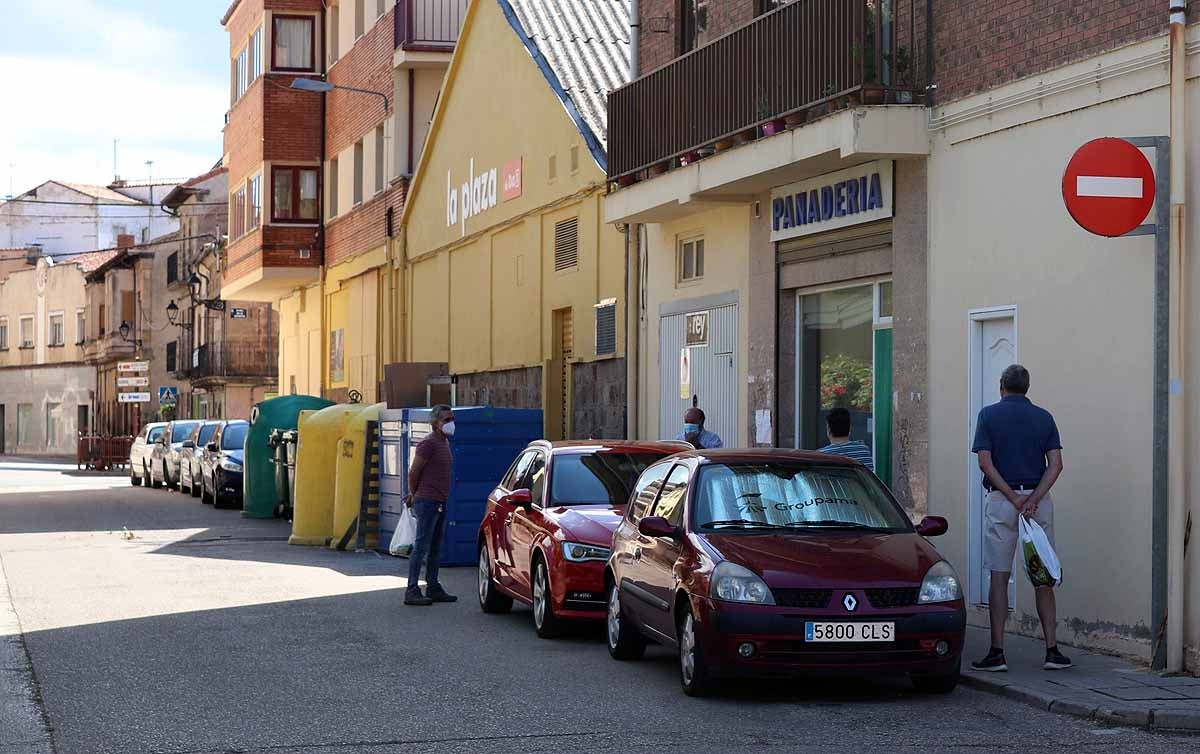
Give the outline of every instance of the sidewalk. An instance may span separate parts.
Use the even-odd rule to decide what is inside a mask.
[[[1063,645],[1062,649],[1074,663],[1074,668],[1060,671],[1043,671],[1044,645],[1041,641],[1010,635],[1005,638],[1005,652],[1009,671],[997,673],[977,672],[970,669],[970,662],[987,654],[990,642],[987,629],[968,627],[966,649],[963,659],[962,684],[1011,697],[1043,709],[1111,724],[1164,730],[1200,732],[1200,676],[1163,677],[1123,659],[1092,653]]]

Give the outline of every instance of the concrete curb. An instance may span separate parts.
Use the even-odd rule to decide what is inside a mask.
[[[1041,709],[1056,713],[1118,726],[1140,728],[1164,732],[1200,734],[1200,704],[1197,709],[1161,708],[1144,709],[1110,704],[1113,700],[1100,701],[1103,697],[1091,691],[1069,696],[1060,696],[1022,686],[1001,674],[982,674],[969,672],[961,673],[960,681],[963,685],[986,692],[1008,697]]]
[[[19,620],[12,602],[2,559],[0,559],[0,751],[16,754],[53,754],[55,748]]]

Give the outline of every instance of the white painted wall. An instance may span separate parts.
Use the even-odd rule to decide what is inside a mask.
[[[46,254],[59,255],[115,247],[120,232],[132,234],[140,242],[147,229],[149,239],[177,230],[178,222],[160,209],[157,204],[170,191],[173,185],[154,186],[155,204],[135,203],[111,207],[102,201],[49,181],[36,189],[36,197],[32,192],[17,198],[32,200],[0,203],[0,247],[12,248],[41,243]],[[134,197],[149,196],[149,187],[123,189]]]

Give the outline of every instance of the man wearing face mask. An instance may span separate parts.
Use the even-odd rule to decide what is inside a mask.
[[[438,581],[440,553],[445,527],[446,508],[450,486],[452,459],[448,438],[454,435],[455,428],[453,412],[449,406],[437,405],[431,411],[431,423],[433,431],[417,445],[408,476],[410,494],[405,502],[412,510],[417,529],[410,557],[408,583],[404,600],[405,605],[427,606],[437,602],[455,602],[458,598],[447,593]],[[418,584],[423,563],[426,567],[426,593],[422,594]]]
[[[717,434],[704,429],[705,413],[697,407],[691,407],[684,413],[684,431],[675,439],[687,441],[699,449],[714,449],[723,447],[723,442]]]

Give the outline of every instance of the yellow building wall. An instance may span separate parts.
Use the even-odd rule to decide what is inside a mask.
[[[323,357],[322,340],[322,299],[320,286],[316,285],[296,292],[278,302],[280,330],[279,379],[279,394],[291,394],[293,383],[297,394],[321,396],[322,392]]]
[[[382,365],[391,361],[391,354],[385,351],[384,320],[389,309],[389,289],[386,270],[382,267],[386,262],[386,247],[382,246],[327,269],[323,290],[328,314],[324,335],[326,353],[324,373],[327,387],[333,389],[344,388],[361,392],[364,403],[374,403],[377,399],[378,385],[382,377]],[[331,349],[334,333],[340,330],[342,334],[342,374],[334,375]]]
[[[595,361],[595,305],[604,299],[617,299],[617,357],[624,354],[624,235],[601,221],[605,174],[593,158],[580,132],[503,16],[497,3],[476,3],[469,13],[403,216],[404,260],[410,270],[408,358],[413,361],[448,361],[451,373],[463,373],[540,366],[553,356],[553,311],[572,308],[575,342],[573,362]],[[448,207],[450,190],[461,200],[463,182],[496,169],[495,204],[463,220],[461,207],[452,225]],[[580,258],[576,267],[554,271],[555,224],[577,216]],[[504,166],[519,158],[522,170],[521,196],[503,201]]]

